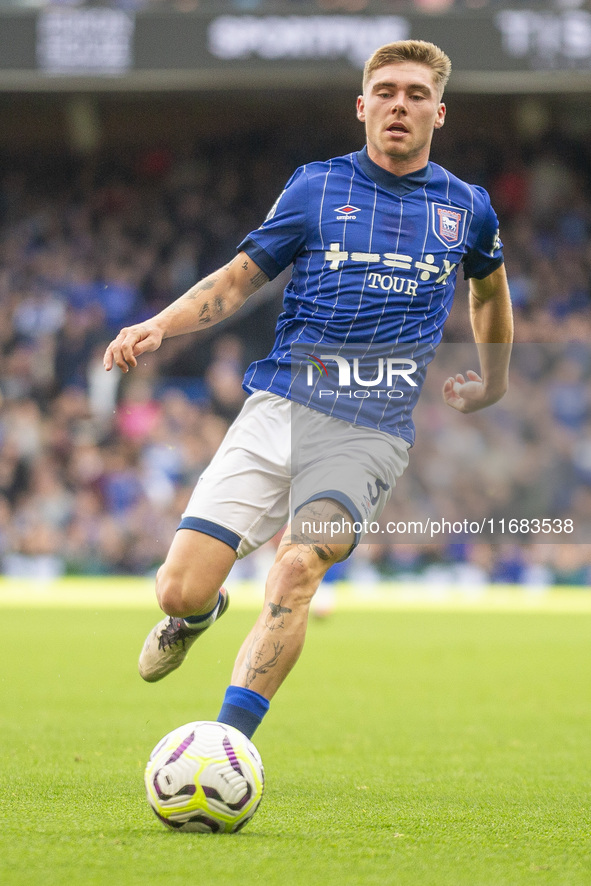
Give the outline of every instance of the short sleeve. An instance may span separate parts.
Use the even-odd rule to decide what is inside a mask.
[[[482,205],[482,212],[484,216],[476,241],[463,258],[464,275],[466,279],[472,277],[483,279],[503,264],[504,260],[503,253],[503,245],[500,239],[498,219],[494,210],[491,205],[489,196],[484,189],[475,187],[476,196],[480,196]]]
[[[292,263],[306,242],[307,197],[307,178],[304,167],[300,167],[289,180],[261,226],[246,237],[238,246],[238,251],[245,251],[271,280],[285,268]]]

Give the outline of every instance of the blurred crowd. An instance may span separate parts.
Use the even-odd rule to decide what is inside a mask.
[[[0,8],[37,8],[60,7],[80,8],[89,7],[106,7],[132,11],[173,9],[183,12],[199,10],[219,12],[266,12],[317,11],[329,13],[353,13],[366,11],[385,12],[406,12],[415,10],[430,13],[440,13],[455,9],[478,9],[512,7],[531,7],[535,5],[548,9],[585,8],[589,7],[589,0],[547,0],[542,4],[532,4],[531,0],[449,0],[221,0],[146,0],[0,0]]]
[[[151,315],[229,258],[244,235],[260,223],[292,168],[292,156],[255,137],[210,148],[131,150],[117,158],[48,156],[21,163],[7,158],[0,184],[0,559],[3,574],[46,577],[67,574],[151,574],[162,562],[190,492],[245,398],[240,383],[246,365],[271,345],[284,277],[266,286],[238,315],[209,334],[171,339],[127,375],[102,370],[103,348],[121,327]],[[485,501],[492,515],[525,516],[577,515],[581,544],[523,544],[521,537],[500,545],[463,539],[363,546],[341,570],[368,581],[388,576],[461,582],[590,583],[591,542],[591,234],[590,154],[585,144],[528,145],[523,154],[512,141],[504,154],[481,146],[456,170],[458,146],[450,143],[434,159],[489,189],[500,216],[516,319],[518,347],[512,377],[512,400],[467,422],[427,392],[417,411],[418,441],[396,505],[406,517],[406,503],[426,513],[434,500],[458,514]],[[446,347],[469,339],[465,284],[461,284],[446,330]],[[270,555],[266,550],[240,565],[242,575],[256,575]],[[306,149],[314,154],[313,133]]]

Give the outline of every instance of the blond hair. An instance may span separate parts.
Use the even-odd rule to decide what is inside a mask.
[[[435,84],[441,97],[451,74],[451,62],[448,56],[438,47],[432,43],[420,40],[403,40],[384,45],[376,50],[365,63],[363,77],[363,89],[365,89],[374,72],[385,65],[403,62],[412,62],[425,65],[430,68],[433,74]]]

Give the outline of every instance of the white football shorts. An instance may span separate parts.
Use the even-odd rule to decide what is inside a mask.
[[[232,547],[240,558],[255,550],[275,535],[308,502],[323,499],[334,499],[347,508],[355,523],[368,524],[379,517],[397,480],[408,464],[408,441],[374,429],[356,426],[268,392],[257,391],[247,399],[241,412],[229,429],[213,459],[198,481],[178,527],[200,531],[220,539]],[[364,533],[356,532],[356,545]]]

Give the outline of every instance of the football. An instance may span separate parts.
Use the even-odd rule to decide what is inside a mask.
[[[196,721],[177,728],[165,736],[155,747],[145,768],[145,785],[149,804],[163,825],[184,832],[229,833],[238,831],[251,819],[260,803],[264,788],[264,771],[260,755],[252,742],[238,730],[226,724],[210,721]]]

